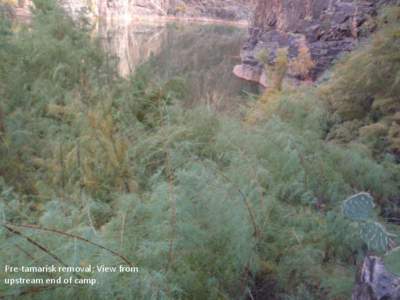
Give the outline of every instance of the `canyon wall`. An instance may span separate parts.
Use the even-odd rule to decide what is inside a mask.
[[[255,81],[267,86],[268,82],[263,65],[257,58],[260,52],[266,51],[268,63],[273,64],[278,48],[287,48],[289,59],[294,60],[301,51],[309,55],[312,61],[308,76],[288,73],[299,79],[316,79],[322,72],[328,68],[341,53],[352,50],[360,39],[370,33],[373,29],[373,22],[370,22],[371,18],[376,15],[379,7],[391,1],[377,0],[258,0],[253,19],[249,31],[249,37],[242,49],[242,64],[235,67],[234,73],[238,76],[245,79]]]
[[[31,15],[31,9],[33,6],[33,4],[32,0],[21,0],[15,1],[3,2],[0,0],[0,16],[1,18],[3,13],[4,14],[9,17],[13,19],[17,19],[18,21],[23,23],[28,22],[29,22]]]
[[[73,17],[84,16],[90,20],[103,19],[112,19],[122,21],[131,21],[136,19],[153,17],[156,18],[161,16],[168,17],[233,21],[248,21],[253,13],[255,0],[56,0],[66,12]],[[18,0],[1,6],[9,10],[9,13],[21,20],[30,18],[30,8],[32,5],[32,0]]]
[[[172,8],[171,13],[177,16],[198,17],[202,17],[215,19],[236,20],[246,20],[250,18],[253,12],[253,5],[255,2],[255,0],[175,0]]]
[[[253,12],[252,7],[253,0],[58,0],[67,11],[73,15],[83,13],[89,17],[96,16],[109,19],[125,19],[130,20],[140,16],[169,16],[180,17],[199,18],[218,19],[234,21],[248,20]]]

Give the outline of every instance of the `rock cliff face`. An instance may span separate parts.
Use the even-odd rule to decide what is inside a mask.
[[[201,17],[217,19],[232,20],[246,20],[250,18],[253,12],[253,5],[256,0],[175,0],[169,12],[177,16],[196,17]]]
[[[74,15],[80,13],[84,13],[90,17],[94,15],[102,18],[106,18],[110,19],[115,18],[121,19],[122,18],[129,20],[137,16],[170,16],[200,18],[207,18],[220,19],[233,21],[248,20],[252,12],[252,7],[253,0],[59,0],[61,4],[66,10]]]
[[[162,15],[167,15],[171,4],[171,0],[98,0],[97,3],[98,11],[97,13],[99,17],[112,19],[115,18],[122,18],[129,19],[135,16]]]
[[[298,55],[300,47],[307,47],[315,66],[310,70],[310,77],[314,79],[330,66],[333,61],[343,52],[353,49],[359,39],[368,33],[368,30],[364,31],[362,25],[366,23],[370,18],[376,14],[379,7],[389,1],[375,0],[258,0],[253,20],[249,30],[250,37],[243,47],[242,52],[242,64],[235,67],[234,73],[240,77],[267,85],[266,79],[262,65],[256,58],[262,49],[267,49],[268,55],[268,61],[273,62],[277,48],[288,48],[289,59],[293,59]]]
[[[0,13],[5,13],[7,16],[17,20],[20,22],[28,22],[30,21],[31,13],[31,9],[33,6],[32,0],[18,0],[20,1],[15,1],[15,3],[11,2],[10,3],[4,2],[3,4],[0,0]]]

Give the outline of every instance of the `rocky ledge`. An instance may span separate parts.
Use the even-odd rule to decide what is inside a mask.
[[[294,59],[298,55],[300,47],[307,47],[313,63],[307,79],[315,79],[332,64],[335,59],[342,53],[352,50],[361,38],[367,35],[374,30],[371,20],[377,13],[379,7],[389,2],[384,0],[272,0],[257,0],[255,14],[249,29],[249,37],[241,51],[242,64],[235,67],[234,73],[241,78],[258,82],[265,86],[267,85],[263,66],[257,59],[258,54],[266,48],[268,55],[268,61],[273,63],[278,48],[287,48],[289,59]]]

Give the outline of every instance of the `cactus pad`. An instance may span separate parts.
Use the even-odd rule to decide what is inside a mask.
[[[342,209],[344,215],[348,218],[354,221],[366,221],[372,216],[374,206],[374,202],[372,196],[368,193],[363,192],[354,195],[350,197],[343,202]]]
[[[400,247],[397,247],[389,252],[384,258],[384,262],[386,269],[390,271],[392,273],[397,276],[400,276]]]
[[[361,230],[360,232],[362,240],[368,245],[368,249],[380,252],[386,251],[389,245],[389,240],[390,234],[386,230],[383,225],[377,222],[370,221],[365,223],[361,224]]]

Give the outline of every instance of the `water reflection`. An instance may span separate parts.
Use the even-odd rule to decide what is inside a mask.
[[[166,26],[161,24],[152,24],[134,23],[128,24],[120,23],[100,22],[98,30],[104,47],[110,53],[119,58],[118,70],[120,75],[125,77],[134,72],[138,66],[147,61],[151,56],[159,53],[165,43],[167,36]]]
[[[219,110],[229,110],[236,109],[238,105],[246,99],[246,92],[257,93],[259,88],[255,85],[236,78],[232,73],[233,66],[240,62],[239,52],[246,36],[246,29],[216,25],[183,24],[177,23],[171,24],[158,24],[132,23],[128,24],[100,24],[99,30],[105,48],[120,59],[118,67],[121,76],[126,76],[135,71],[137,67],[145,63],[150,70],[154,80],[163,81],[179,76],[185,80],[188,91],[186,104],[193,105],[200,103],[207,105]]]

